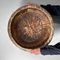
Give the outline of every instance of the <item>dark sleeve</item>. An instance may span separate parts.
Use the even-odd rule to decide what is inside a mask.
[[[56,16],[60,16],[60,5],[53,5],[50,4],[46,5],[40,5],[47,10],[50,14]]]
[[[53,45],[46,46],[43,48],[41,48],[41,54],[44,55],[60,55],[60,42],[56,44],[52,46]]]

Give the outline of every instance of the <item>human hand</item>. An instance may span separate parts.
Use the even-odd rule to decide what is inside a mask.
[[[41,48],[36,48],[38,49],[33,49],[30,51],[31,53],[36,55],[41,54],[40,49]]]

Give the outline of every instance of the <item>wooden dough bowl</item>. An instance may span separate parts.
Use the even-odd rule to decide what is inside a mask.
[[[48,44],[52,39],[52,38],[54,31],[54,25],[53,20],[50,14],[43,8],[42,7],[35,4],[28,4],[26,5],[21,7],[14,12],[10,18],[8,24],[8,32],[9,36],[14,44],[25,49],[32,49],[41,48]]]

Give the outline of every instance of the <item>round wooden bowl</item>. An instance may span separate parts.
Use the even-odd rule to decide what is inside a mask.
[[[48,44],[52,39],[54,31],[54,25],[53,20],[50,14],[43,8],[42,7],[35,4],[28,4],[26,5],[21,7],[14,12],[10,18],[8,24],[8,32],[9,36],[14,44],[18,46],[18,47],[22,47],[24,49],[32,49],[41,48]]]

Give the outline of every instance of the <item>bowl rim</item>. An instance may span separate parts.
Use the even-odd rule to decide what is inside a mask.
[[[48,12],[43,8],[42,7],[35,4],[28,4],[26,5],[21,7],[16,10],[11,16],[8,22],[8,34],[11,40],[14,44],[15,45],[19,48],[20,48],[26,51],[27,49],[28,48],[24,48],[19,45],[18,46],[18,42],[17,44],[12,36],[11,31],[11,23],[16,14],[20,12],[22,10],[29,8],[35,8],[43,12],[48,18],[50,22],[51,26],[51,33],[49,38],[43,46],[40,47],[43,47],[48,44],[49,44],[52,39],[54,32],[54,25],[52,17],[49,13],[50,12]],[[30,51],[29,49],[28,51]]]

